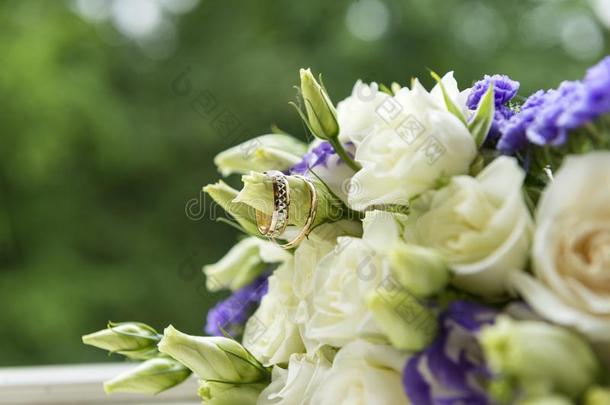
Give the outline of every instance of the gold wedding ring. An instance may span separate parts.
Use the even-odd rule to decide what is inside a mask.
[[[310,205],[307,219],[302,229],[296,237],[290,241],[284,244],[280,245],[283,249],[290,249],[297,246],[309,233],[314,222],[317,212],[317,193],[314,185],[311,180],[303,176],[295,175],[295,177],[302,179],[307,185],[309,189],[310,199]]]
[[[256,222],[258,231],[264,236],[274,240],[282,235],[288,225],[290,201],[290,189],[288,181],[286,177],[282,172],[276,171],[268,171],[263,173],[271,179],[273,190],[273,213],[270,215],[256,209]],[[310,203],[308,216],[303,227],[296,237],[284,244],[279,245],[285,249],[290,249],[296,247],[309,233],[314,222],[317,212],[317,193],[314,185],[311,180],[303,176],[295,175],[293,177],[303,180],[309,189]]]
[[[284,174],[276,170],[263,173],[271,179],[273,190],[273,212],[271,216],[261,211],[256,210],[256,222],[258,230],[262,235],[274,239],[283,233],[288,223],[289,208],[290,202],[290,190],[288,182]]]

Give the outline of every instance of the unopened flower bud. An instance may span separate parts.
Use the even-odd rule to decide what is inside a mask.
[[[307,123],[314,136],[324,140],[332,139],[338,137],[339,129],[335,108],[330,99],[326,91],[316,80],[309,69],[300,69],[301,91],[307,115]]]
[[[269,134],[256,137],[222,152],[215,157],[214,162],[224,177],[233,173],[245,174],[250,171],[285,170],[300,162],[301,158],[307,151],[307,145],[295,138],[291,136],[283,134]]]
[[[200,380],[199,395],[205,404],[210,405],[256,405],[260,392],[269,384],[265,382],[259,383],[236,384],[221,382]]]
[[[238,191],[234,189],[221,180],[216,183],[205,186],[203,190],[205,192],[230,215],[234,218],[237,223],[248,233],[252,235],[258,235],[255,217],[255,211],[247,205],[239,202],[234,202],[234,199],[238,196]]]
[[[204,266],[203,270],[206,276],[207,280],[206,286],[209,291],[216,291],[225,288],[235,291],[251,283],[267,267],[269,263],[279,262],[287,259],[290,255],[275,244],[263,240],[255,237],[250,237],[242,240],[235,245],[227,252],[223,258],[216,263]]]
[[[411,244],[397,243],[388,253],[391,268],[394,276],[404,288],[417,297],[424,297],[432,295],[443,290],[447,283],[449,278],[449,269],[439,253],[432,249]]]
[[[108,328],[83,336],[82,339],[83,343],[103,349],[114,353],[118,353],[132,359],[148,359],[158,355],[157,346],[161,336],[151,327],[143,323],[131,322],[115,323],[109,322]]]
[[[172,357],[193,371],[202,379],[235,383],[249,383],[266,381],[269,377],[269,372],[239,343],[231,339],[220,337],[203,337],[187,335],[170,326],[165,329],[163,338],[159,344],[159,351]]]
[[[104,390],[108,393],[129,393],[156,394],[178,385],[190,376],[191,371],[175,360],[167,357],[157,357],[145,361],[136,367],[121,374],[104,383]]]
[[[483,328],[480,339],[488,364],[492,371],[504,377],[516,381],[526,396],[557,392],[573,397],[580,395],[591,384],[596,380],[600,367],[590,346],[578,335],[567,329],[547,323],[535,321],[515,321],[506,316],[497,318],[496,324]]]

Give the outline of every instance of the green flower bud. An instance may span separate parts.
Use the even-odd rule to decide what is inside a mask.
[[[203,188],[203,191],[207,193],[211,198],[236,220],[237,223],[248,233],[252,235],[259,235],[259,233],[256,225],[255,212],[252,208],[245,204],[233,201],[238,196],[238,191],[234,189],[222,181],[218,181],[217,183],[208,185]]]
[[[337,137],[339,132],[339,127],[336,115],[336,111],[326,91],[316,80],[309,69],[300,69],[301,91],[307,115],[307,124],[314,136],[324,140],[332,139]]]
[[[118,353],[132,359],[145,360],[154,357],[158,354],[157,345],[160,339],[160,335],[151,327],[143,323],[131,322],[115,323],[109,322],[108,328],[86,335],[82,336],[83,343],[89,345],[97,347],[114,353]]]
[[[273,191],[273,185],[271,179],[262,173],[253,172],[247,175],[241,176],[244,186],[235,199],[234,203],[242,203],[252,208],[271,216],[274,210]],[[290,189],[290,198],[288,223],[297,227],[303,227],[308,219],[311,202],[311,196],[309,187],[304,179],[294,176],[286,176]],[[315,178],[310,180],[316,189],[317,198],[317,211],[315,220],[312,227],[325,222],[335,222],[342,218],[346,210],[342,202],[330,192],[322,182]]]
[[[228,288],[234,291],[252,282],[270,263],[282,261],[289,257],[288,253],[276,245],[255,237],[250,237],[242,240],[232,247],[226,255],[221,260],[214,264],[204,266],[203,270],[207,278],[206,286],[209,291],[217,291],[224,288]]]
[[[269,372],[240,344],[234,340],[222,337],[205,337],[191,336],[178,331],[170,325],[165,329],[163,337],[158,346],[160,351],[172,357],[196,373],[201,379],[237,383],[249,383],[266,381],[269,377]]]
[[[597,378],[600,368],[595,356],[587,342],[570,330],[543,322],[531,321],[516,321],[504,316],[498,318],[495,324],[484,328],[480,336],[480,341],[491,370],[506,378],[512,378],[527,395],[535,396],[558,392],[573,397],[580,395]]]
[[[443,291],[449,280],[449,269],[443,259],[435,250],[410,244],[398,243],[389,251],[388,256],[393,275],[404,288],[417,297],[426,297],[437,293]]]
[[[224,382],[200,380],[199,395],[206,405],[255,405],[261,391],[268,385],[266,382],[260,383],[233,384]]]
[[[278,170],[283,171],[300,162],[303,156],[307,151],[307,145],[295,138],[291,136],[283,134],[269,134],[256,137],[222,152],[215,157],[214,162],[223,176],[225,176],[235,173],[245,174],[251,171],[257,171]]]
[[[375,321],[394,347],[401,350],[418,351],[430,344],[435,336],[438,325],[435,317],[429,310],[424,307],[392,277],[388,275],[377,289],[367,297],[367,303],[373,314]]]
[[[585,395],[584,400],[584,405],[605,405],[610,404],[610,388],[606,387],[600,387],[596,386],[588,389]]]
[[[108,393],[129,393],[156,394],[178,385],[190,376],[191,371],[173,359],[165,357],[158,357],[147,360],[133,369],[119,375],[104,383],[104,390]]]

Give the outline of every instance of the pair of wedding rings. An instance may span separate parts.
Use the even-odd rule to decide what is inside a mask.
[[[258,230],[262,235],[274,240],[284,233],[289,221],[290,199],[290,187],[286,177],[281,171],[268,171],[264,173],[271,180],[273,192],[273,213],[270,215],[258,210],[256,212],[256,221]],[[296,175],[293,177],[303,180],[309,189],[310,202],[308,216],[303,227],[296,237],[286,243],[279,245],[285,249],[290,249],[296,246],[309,234],[315,218],[317,210],[317,192],[312,182],[305,177]]]

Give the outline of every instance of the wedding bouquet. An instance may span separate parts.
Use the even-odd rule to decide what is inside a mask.
[[[84,342],[140,362],[138,366],[104,384],[107,392],[157,393],[180,383],[194,373],[200,381],[199,394],[205,404],[567,404],[610,405],[610,85],[609,56],[590,69],[582,80],[564,82],[556,89],[536,92],[525,99],[517,96],[519,83],[503,75],[487,76],[461,92],[452,73],[431,76],[438,82],[430,92],[415,78],[409,86],[356,83],[350,96],[335,107],[322,83],[307,70],[301,70],[300,99],[294,105],[314,138],[310,145],[279,131],[258,137],[219,154],[214,161],[223,175],[242,174],[243,187],[238,191],[222,181],[206,186],[203,190],[227,212],[244,235],[220,262],[204,266],[208,291],[230,290],[231,294],[207,314],[206,337],[190,336],[169,325],[162,334],[149,326],[135,322],[109,323],[108,328],[83,337]]]

